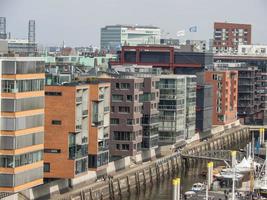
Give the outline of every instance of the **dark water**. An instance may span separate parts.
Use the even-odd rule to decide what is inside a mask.
[[[171,200],[172,198],[172,177],[167,177],[166,175],[166,177],[157,183],[154,183],[153,186],[142,187],[140,193],[132,192],[131,195],[125,194],[122,199],[125,200]],[[206,165],[206,163],[201,163],[203,164],[198,164],[192,168],[185,172],[180,172],[173,176],[176,177],[181,177],[181,187],[182,193],[186,192],[187,191],[191,188],[194,183],[199,182],[204,182],[206,178],[201,175],[200,175],[203,171]]]

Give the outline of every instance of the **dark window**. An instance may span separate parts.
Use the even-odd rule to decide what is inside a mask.
[[[120,150],[120,144],[116,144],[116,149],[119,150]]]
[[[52,124],[55,125],[61,125],[61,120],[52,120]]]
[[[62,96],[62,92],[45,92],[45,95],[48,96]]]
[[[61,150],[59,149],[44,149],[44,152],[47,153],[61,153]]]
[[[128,113],[130,113],[130,107],[119,107],[119,112]]]
[[[127,101],[132,101],[132,95],[127,95]]]
[[[97,166],[97,156],[95,155],[90,155],[89,153],[88,158],[88,167],[91,168],[96,168]]]
[[[120,88],[120,84],[118,83],[116,83],[116,88],[119,89]]]
[[[117,118],[111,118],[110,120],[110,124],[115,125],[119,124],[119,119]]]
[[[44,163],[44,172],[50,172],[50,163]]]
[[[122,144],[122,150],[129,150],[129,144]]]

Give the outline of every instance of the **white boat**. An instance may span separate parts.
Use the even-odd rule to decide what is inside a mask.
[[[193,185],[191,189],[191,191],[197,192],[202,191],[204,191],[206,189],[206,185],[202,183],[197,183],[193,184]]]
[[[240,174],[236,172],[234,173],[233,170],[230,168],[222,170],[219,174],[213,175],[217,178],[226,179],[233,179],[233,175],[234,176],[235,173],[235,178],[237,180],[243,178],[244,175]]]

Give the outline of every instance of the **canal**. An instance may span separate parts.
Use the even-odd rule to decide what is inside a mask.
[[[172,177],[166,177],[157,183],[155,183],[151,186],[147,186],[146,188],[142,188],[140,192],[139,193],[133,192],[129,195],[127,193],[123,195],[122,200],[171,200],[172,198]],[[195,166],[196,167],[191,168],[185,172],[181,172],[177,173],[176,177],[181,177],[181,190],[183,194],[185,192],[189,190],[195,182],[203,182],[207,179],[203,176],[203,172],[205,171],[206,163],[202,161],[201,165],[200,163]]]

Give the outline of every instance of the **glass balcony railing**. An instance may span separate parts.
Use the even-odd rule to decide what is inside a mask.
[[[74,160],[75,159],[76,159],[88,156],[88,145],[86,144],[82,144],[84,145],[76,145],[69,147],[69,158]]]

